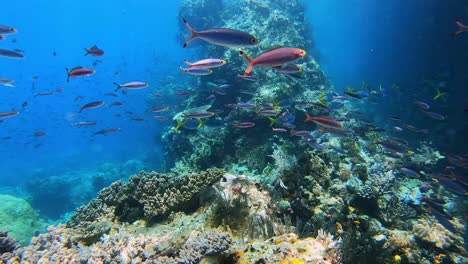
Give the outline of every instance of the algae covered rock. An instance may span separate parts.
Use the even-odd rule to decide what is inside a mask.
[[[46,230],[47,223],[40,219],[38,214],[34,210],[28,202],[23,199],[8,195],[0,195],[0,230],[7,230],[9,235],[17,240],[20,244],[28,244],[30,240],[38,231],[41,232]]]
[[[209,170],[186,176],[179,176],[168,174],[159,174],[155,172],[148,173],[143,172],[130,178],[128,184],[118,181],[101,191],[96,199],[92,201],[87,205],[79,208],[68,223],[68,227],[76,227],[79,231],[77,235],[81,241],[88,243],[92,243],[96,241],[103,235],[110,231],[109,225],[101,223],[116,221],[132,223],[137,220],[144,219],[150,222],[158,218],[166,216],[170,213],[176,211],[181,211],[193,208],[197,208],[199,194],[206,188],[209,187],[220,179],[224,175],[224,171],[220,169],[209,169]]]

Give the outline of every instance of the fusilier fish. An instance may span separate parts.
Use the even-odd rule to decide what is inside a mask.
[[[24,55],[22,53],[10,50],[2,49],[0,49],[0,56],[11,58],[18,59],[23,59],[24,57]]]
[[[130,82],[123,84],[119,84],[115,82],[113,83],[118,87],[113,91],[118,91],[118,90],[123,88],[133,90],[143,89],[148,87],[149,85],[149,84],[142,82],[136,81],[132,81],[134,82]]]
[[[13,34],[17,32],[17,30],[15,28],[4,25],[0,25],[0,34],[2,35]]]
[[[210,29],[203,31],[195,31],[189,24],[185,19],[182,20],[190,32],[191,36],[183,45],[184,48],[188,46],[194,39],[200,39],[212,44],[229,47],[245,47],[257,45],[259,43],[258,39],[251,35],[245,32],[237,30],[225,28]]]
[[[103,101],[94,101],[96,102],[91,102],[87,104],[86,104],[81,107],[79,112],[81,113],[84,110],[89,109],[93,109],[98,108],[104,105],[106,103]]]
[[[19,112],[15,111],[11,111],[7,112],[0,112],[0,118],[6,118],[13,117],[19,114]]]
[[[204,68],[206,69],[218,67],[225,65],[227,63],[225,60],[219,59],[206,59],[202,60],[192,63],[187,60],[184,59],[184,61],[189,67]]]
[[[210,69],[208,68],[200,68],[196,67],[182,68],[179,64],[179,69],[183,72],[188,74],[200,76],[208,75],[212,73],[214,72]]]

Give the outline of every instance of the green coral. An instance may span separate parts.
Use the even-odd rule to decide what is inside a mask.
[[[20,243],[24,245],[29,243],[30,239],[34,236],[37,231],[41,232],[45,230],[47,223],[40,219],[38,214],[34,210],[28,202],[20,198],[8,195],[0,195],[0,230],[7,230],[9,235],[14,238]]]

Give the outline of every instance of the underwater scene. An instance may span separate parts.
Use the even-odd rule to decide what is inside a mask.
[[[412,263],[433,264],[468,263],[468,200],[468,1],[459,0],[178,0],[170,1],[132,0],[16,0],[4,5],[0,23],[0,188],[0,264],[25,263],[297,264]]]

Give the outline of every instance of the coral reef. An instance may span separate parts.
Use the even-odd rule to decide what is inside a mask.
[[[273,237],[265,241],[254,241],[246,245],[242,245],[238,250],[233,252],[231,258],[238,260],[232,263],[313,263],[335,264],[341,263],[341,240],[335,240],[333,236],[320,229],[316,238],[311,237],[303,239],[299,239],[296,234],[290,233]]]
[[[18,198],[8,195],[0,195],[0,230],[7,230],[9,235],[17,240],[21,244],[25,245],[29,243],[30,239],[38,232],[42,232],[46,230],[47,223],[41,219],[28,202],[20,198]]]
[[[30,246],[19,248],[13,251],[0,256],[0,263],[6,262],[9,263],[198,263],[205,256],[221,254],[231,246],[232,242],[231,238],[229,234],[212,230],[204,232],[194,232],[176,253],[174,248],[171,256],[163,256],[167,254],[162,252],[160,246],[170,236],[160,237],[148,237],[141,234],[137,236],[127,233],[124,229],[120,229],[112,234],[104,236],[101,240],[88,247],[82,245],[73,238],[73,230],[62,225],[58,227],[50,227],[47,233],[34,238]]]
[[[167,215],[173,211],[190,209],[190,207],[196,208],[198,201],[197,197],[203,190],[218,181],[223,176],[224,171],[217,169],[208,169],[210,170],[187,176],[179,176],[164,174],[142,172],[138,175],[130,177],[129,182],[125,183],[118,181],[114,183],[109,187],[102,190],[98,195],[97,199],[92,201],[87,205],[79,208],[68,223],[69,226],[77,228],[81,231],[82,239],[86,241],[95,241],[103,234],[109,232],[108,223],[116,219],[122,222],[132,222],[144,218],[151,222],[154,218]],[[96,223],[97,219],[101,220]]]
[[[16,240],[13,238],[9,236],[7,231],[0,231],[0,255],[9,252],[13,252],[17,247]]]

